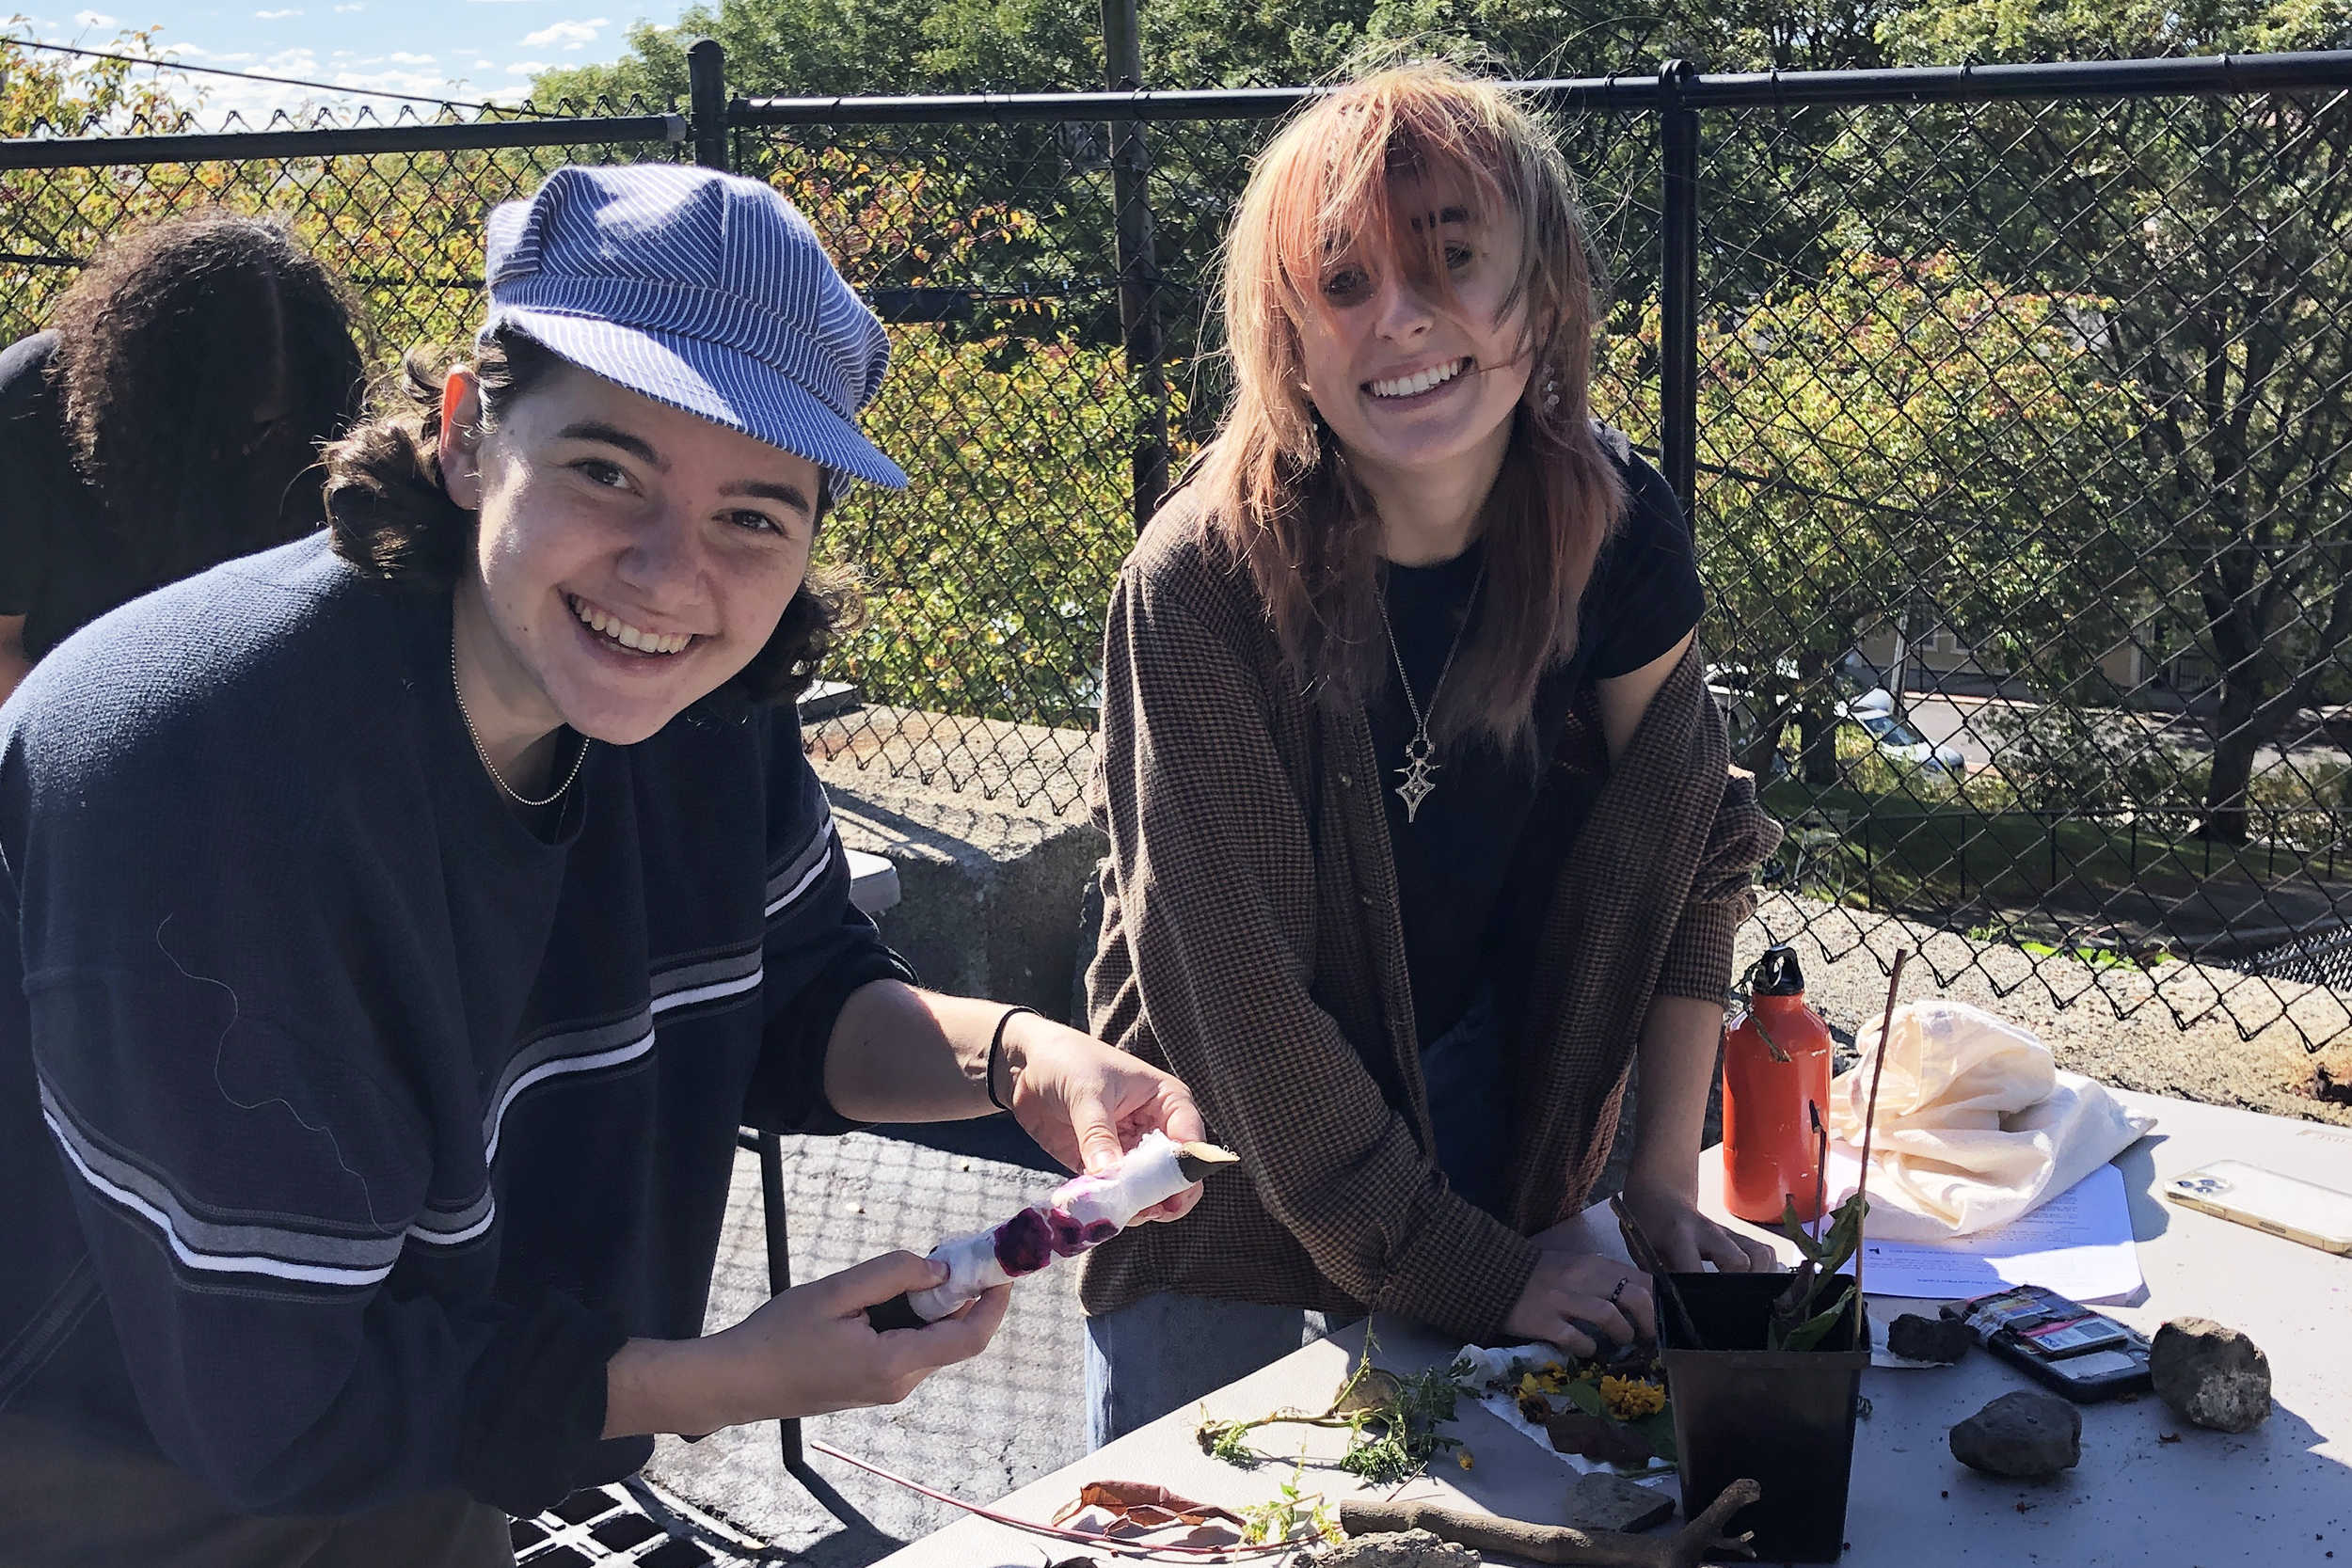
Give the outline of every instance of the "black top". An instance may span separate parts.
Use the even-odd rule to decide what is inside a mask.
[[[62,393],[48,374],[58,342],[54,331],[23,338],[0,354],[0,615],[25,615],[24,641],[27,656],[38,660],[79,626],[157,584],[127,558],[112,513],[73,464],[67,439]]]
[[[42,661],[0,716],[0,1406],[61,1418],[117,1445],[161,1452],[242,1513],[344,1513],[451,1485],[525,1515],[644,1463],[650,1440],[602,1441],[604,1361],[626,1335],[688,1338],[701,1331],[740,1122],[787,1130],[841,1130],[820,1086],[826,1039],[850,990],[906,971],[850,901],[847,860],[789,709],[709,698],[634,747],[593,746],[548,842],[504,806],[469,745],[450,688],[450,597],[368,583],[313,537],[178,582],[96,622]]]
[[[1425,1048],[1460,1020],[1488,972],[1489,925],[1522,847],[1544,774],[1533,759],[1511,759],[1491,746],[1468,741],[1438,755],[1430,792],[1410,822],[1397,793],[1414,721],[1391,667],[1391,678],[1367,712],[1380,768],[1419,1039]],[[1616,455],[1630,501],[1620,527],[1603,546],[1581,605],[1580,634],[1574,656],[1545,673],[1534,700],[1535,759],[1550,757],[1578,690],[1585,682],[1630,674],[1663,655],[1697,626],[1705,604],[1689,531],[1672,490],[1654,468],[1629,451]],[[1466,610],[1485,560],[1483,541],[1451,561],[1422,567],[1387,567],[1388,610],[1399,654],[1424,713]],[[1555,872],[1590,802],[1568,795],[1540,826],[1541,852]],[[1439,700],[1450,705],[1467,695],[1450,681]]]

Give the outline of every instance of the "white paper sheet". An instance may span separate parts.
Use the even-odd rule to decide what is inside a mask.
[[[2063,1194],[2005,1227],[1940,1243],[1869,1241],[1866,1229],[1864,1276],[1867,1295],[1948,1300],[1975,1297],[2015,1285],[2037,1284],[2083,1304],[2125,1303],[2144,1291],[2122,1172],[2112,1164],[2101,1166]],[[1832,1188],[1841,1196],[1851,1192],[1859,1163],[1834,1150],[1831,1164]]]

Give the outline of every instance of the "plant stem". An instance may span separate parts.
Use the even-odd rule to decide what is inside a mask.
[[[1897,1004],[1900,978],[1910,951],[1899,947],[1891,970],[1883,1016],[1880,1040],[1865,1111],[1865,1128],[1856,1198],[1862,1209],[1861,1229],[1856,1233],[1854,1258],[1854,1291],[1857,1307],[1857,1326],[1859,1331],[1864,1265],[1867,1249],[1867,1186],[1870,1168],[1872,1142],[1881,1081],[1889,1046],[1892,1015]]]

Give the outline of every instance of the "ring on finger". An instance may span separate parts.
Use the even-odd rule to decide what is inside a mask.
[[[1612,1307],[1620,1307],[1622,1294],[1630,1282],[1629,1277],[1620,1277],[1607,1298]]]

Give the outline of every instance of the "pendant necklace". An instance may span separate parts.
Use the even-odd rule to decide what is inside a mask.
[[[1419,806],[1436,788],[1429,776],[1439,768],[1432,759],[1434,749],[1429,734],[1428,718],[1434,712],[1468,626],[1486,573],[1482,563],[1452,644],[1424,710],[1415,699],[1387,610],[1385,582],[1377,602],[1405,698],[1415,722],[1415,733],[1405,747],[1406,765],[1396,770],[1405,780],[1394,791],[1405,802],[1408,825],[1414,821]]]

